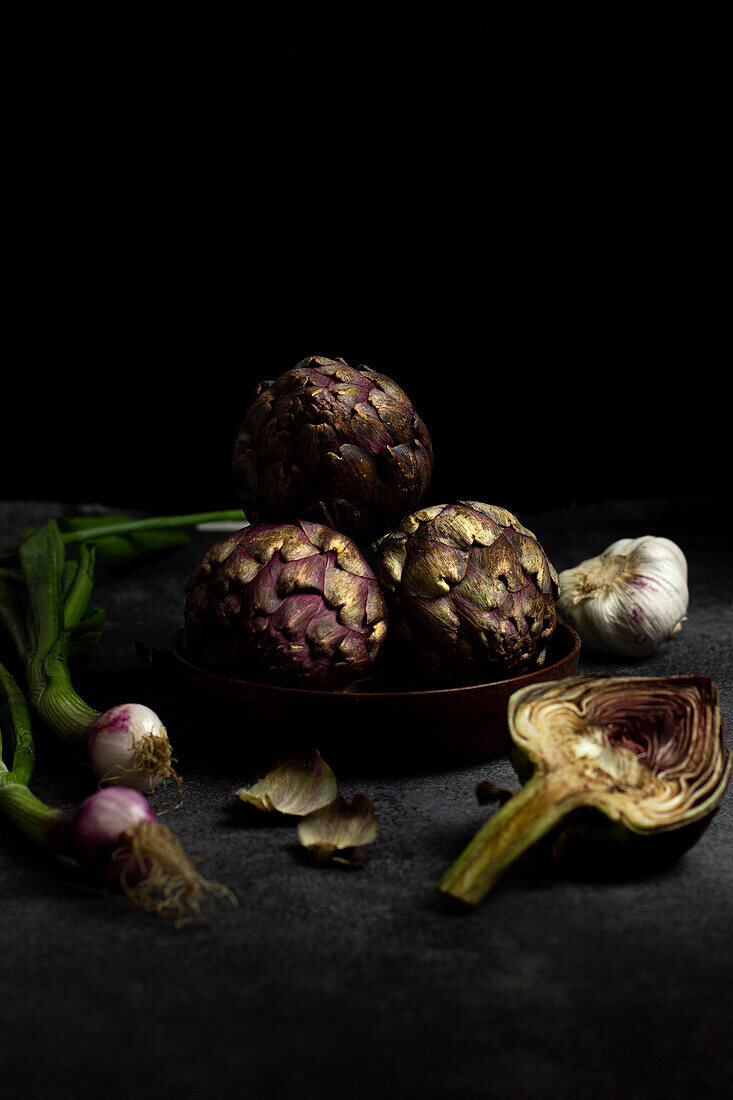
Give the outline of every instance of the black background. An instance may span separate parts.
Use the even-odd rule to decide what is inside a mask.
[[[5,265],[9,283],[0,494],[175,511],[233,505],[229,468],[232,437],[255,382],[283,372],[309,353],[341,357],[389,373],[407,390],[433,435],[437,458],[429,499],[480,498],[518,511],[609,498],[709,495],[725,417],[718,390],[714,332],[720,300],[712,274],[718,231],[715,66],[690,9],[664,13],[622,2],[430,3],[272,4],[260,11],[240,5],[24,4],[6,16],[10,117],[6,138]]]
[[[623,534],[667,533],[690,554],[693,613],[677,641],[654,655],[645,673],[706,672],[719,683],[728,716],[725,507],[703,512],[667,506],[672,497],[708,496],[726,483],[727,397],[721,352],[722,160],[719,32],[685,4],[674,7],[609,0],[272,4],[27,3],[3,7],[1,45],[8,81],[3,139],[3,385],[0,397],[0,496],[179,511],[232,505],[230,443],[253,385],[315,352],[370,364],[403,384],[432,432],[437,459],[429,500],[476,497],[520,513],[579,505],[536,526],[558,569],[577,562]],[[334,882],[288,860],[277,828],[246,832],[230,821],[233,778],[228,760],[199,765],[184,755],[188,795],[175,827],[208,874],[242,889],[243,904],[187,938],[167,938],[135,913],[93,904],[62,867],[55,876],[7,837],[9,947],[1,955],[15,992],[6,998],[7,1095],[49,1092],[67,1096],[72,1081],[112,1096],[224,1093],[233,1083],[268,1095],[311,1096],[348,1087],[355,1093],[494,1095],[720,1095],[729,1074],[728,806],[686,860],[669,874],[601,890],[561,882],[532,862],[458,931],[430,903],[438,874],[475,828],[474,772],[373,787],[385,837],[366,877]],[[122,699],[141,688],[136,638],[164,644],[180,623],[180,587],[207,540],[201,532],[176,566],[152,561],[136,583],[110,583],[102,594],[111,629],[80,689]],[[78,800],[81,775],[39,769],[39,795]],[[171,696],[172,728],[208,753],[183,697]],[[57,508],[11,507],[7,533]],[[624,675],[638,667],[583,665]],[[605,501],[640,497],[635,509]]]

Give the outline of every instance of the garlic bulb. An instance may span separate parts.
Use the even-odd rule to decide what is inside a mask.
[[[625,538],[614,542],[600,555],[560,573],[561,595],[557,603],[557,610],[562,619],[576,630],[583,644],[593,651],[631,657],[647,656],[680,628],[688,607],[687,564],[684,554],[674,542],[663,537],[643,536],[635,539]]]

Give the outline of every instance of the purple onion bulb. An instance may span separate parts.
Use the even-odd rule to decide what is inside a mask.
[[[80,862],[111,880],[117,881],[132,902],[160,916],[173,918],[177,926],[197,918],[207,895],[232,897],[228,889],[201,877],[171,830],[160,824],[143,793],[133,789],[112,786],[96,791],[81,804],[71,822],[70,834],[72,850]]]
[[[178,779],[172,766],[171,747],[166,730],[156,712],[141,704],[131,703],[112,707],[97,718],[90,731],[87,743],[90,766],[100,784],[113,784],[150,792],[161,785],[166,778]]]
[[[109,877],[131,882],[139,882],[151,870],[148,858],[138,859],[133,852],[133,840],[143,824],[157,826],[157,819],[144,795],[136,790],[111,787],[96,792],[83,802],[76,813],[72,828],[72,841],[75,852],[83,863],[101,866]]]
[[[143,822],[156,822],[156,817],[147,800],[139,791],[112,787],[95,792],[81,804],[75,815],[72,834],[74,849],[84,862],[98,862],[108,859],[114,850],[124,843],[126,837]]]

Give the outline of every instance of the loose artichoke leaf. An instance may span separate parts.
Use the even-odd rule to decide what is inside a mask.
[[[251,786],[239,788],[235,793],[241,801],[265,812],[275,812],[291,816],[306,816],[333,802],[337,795],[337,781],[334,773],[317,750],[289,757]]]
[[[297,831],[299,844],[313,854],[317,865],[334,862],[356,867],[362,866],[369,857],[364,847],[374,841],[379,833],[379,824],[371,800],[361,794],[356,794],[350,804],[343,796],[338,796],[329,804],[302,818],[298,825]]]

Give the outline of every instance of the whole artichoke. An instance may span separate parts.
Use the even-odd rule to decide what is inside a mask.
[[[378,545],[373,566],[387,597],[390,613],[390,637],[397,658],[428,677],[465,675],[495,678],[542,664],[547,643],[555,628],[555,601],[559,593],[557,574],[534,535],[505,509],[477,502],[466,501],[426,508],[410,515]]]
[[[293,686],[326,689],[342,686],[370,672],[387,630],[386,602],[372,571],[351,539],[312,521],[297,523],[249,527],[222,538],[210,547],[186,585],[185,646],[193,661],[202,667],[233,677]]]
[[[388,530],[415,507],[428,486],[434,463],[430,435],[404,392],[389,378],[365,367],[352,368],[342,360],[311,356],[273,381],[264,381],[257,387],[234,443],[233,464],[235,482],[245,514],[253,523],[288,522],[304,517],[348,534],[360,544],[368,543]]]

